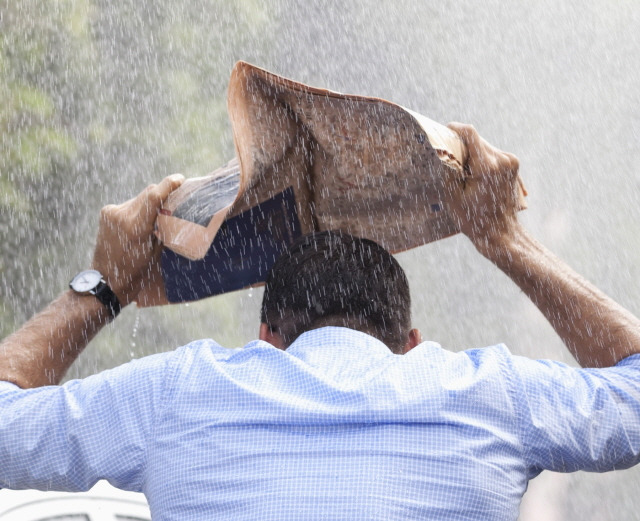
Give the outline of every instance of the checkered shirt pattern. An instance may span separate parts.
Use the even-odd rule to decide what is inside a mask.
[[[62,386],[22,390],[8,383],[0,383],[0,487],[84,491],[103,478],[118,487],[146,493],[154,520],[346,520],[471,519],[515,520],[528,481],[544,469],[568,472],[580,469],[598,471],[629,467],[640,459],[640,355],[629,357],[611,369],[580,370],[553,361],[535,361],[512,355],[503,345],[454,353],[427,341],[403,356],[393,354],[379,341],[358,331],[330,327],[306,332],[285,352],[258,340],[241,349],[226,349],[210,340],[200,340],[171,352],[150,356],[82,380],[71,381]]]

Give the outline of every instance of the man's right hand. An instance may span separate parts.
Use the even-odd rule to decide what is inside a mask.
[[[532,237],[517,220],[517,211],[521,208],[517,158],[492,146],[481,138],[473,127],[455,123],[448,126],[460,135],[468,150],[467,168],[470,175],[450,204],[462,232],[468,236],[480,253],[490,260],[512,279],[533,302],[547,319],[580,364],[585,367],[604,367],[613,365],[629,355],[640,353],[640,320],[584,279]]]
[[[521,208],[520,195],[525,191],[518,176],[519,162],[515,155],[497,149],[483,139],[473,126],[459,123],[451,123],[447,126],[457,133],[465,144],[468,153],[465,165],[468,174],[460,186],[460,192],[453,194],[452,207],[454,215],[462,232],[469,237],[476,246],[480,248],[486,243],[510,232],[517,222],[517,211]]]

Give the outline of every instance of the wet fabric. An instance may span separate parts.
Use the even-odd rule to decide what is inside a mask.
[[[117,487],[146,493],[154,520],[198,520],[205,519],[266,520],[517,519],[520,500],[529,480],[543,469],[570,471],[581,469],[601,471],[632,466],[640,454],[640,354],[626,359],[612,369],[580,370],[555,362],[530,360],[512,355],[503,345],[452,353],[431,342],[422,343],[406,355],[393,355],[383,344],[368,335],[344,328],[322,328],[304,334],[285,352],[258,340],[241,349],[228,350],[209,340],[200,340],[169,353],[154,355],[64,386],[22,390],[8,383],[0,384],[0,487],[85,490],[104,477]]]

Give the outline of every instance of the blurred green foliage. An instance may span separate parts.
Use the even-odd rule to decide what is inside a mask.
[[[178,3],[167,0],[51,0],[0,0],[0,282],[0,336],[5,336],[64,289],[74,272],[89,265],[98,209],[105,204],[125,200],[150,183],[176,171],[200,176],[224,164],[234,153],[226,111],[226,87],[231,68],[259,38],[261,52],[268,53],[269,14],[259,1],[223,0]],[[93,367],[75,372],[82,375],[158,349],[160,343],[165,350],[193,334],[193,321],[184,319],[184,310],[173,307],[143,312],[149,315],[141,324],[136,310],[127,310],[117,327],[111,327],[99,336],[89,355]],[[233,296],[219,300],[214,299],[190,308],[213,329],[217,320],[233,320],[239,299]]]

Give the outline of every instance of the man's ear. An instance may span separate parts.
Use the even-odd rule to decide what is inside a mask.
[[[422,342],[422,337],[421,333],[418,329],[414,328],[409,331],[407,341],[403,349],[403,354],[405,354],[418,345]]]
[[[259,331],[259,340],[267,342],[271,344],[275,347],[282,350],[286,349],[282,336],[276,331],[274,331],[265,323],[261,323]]]

